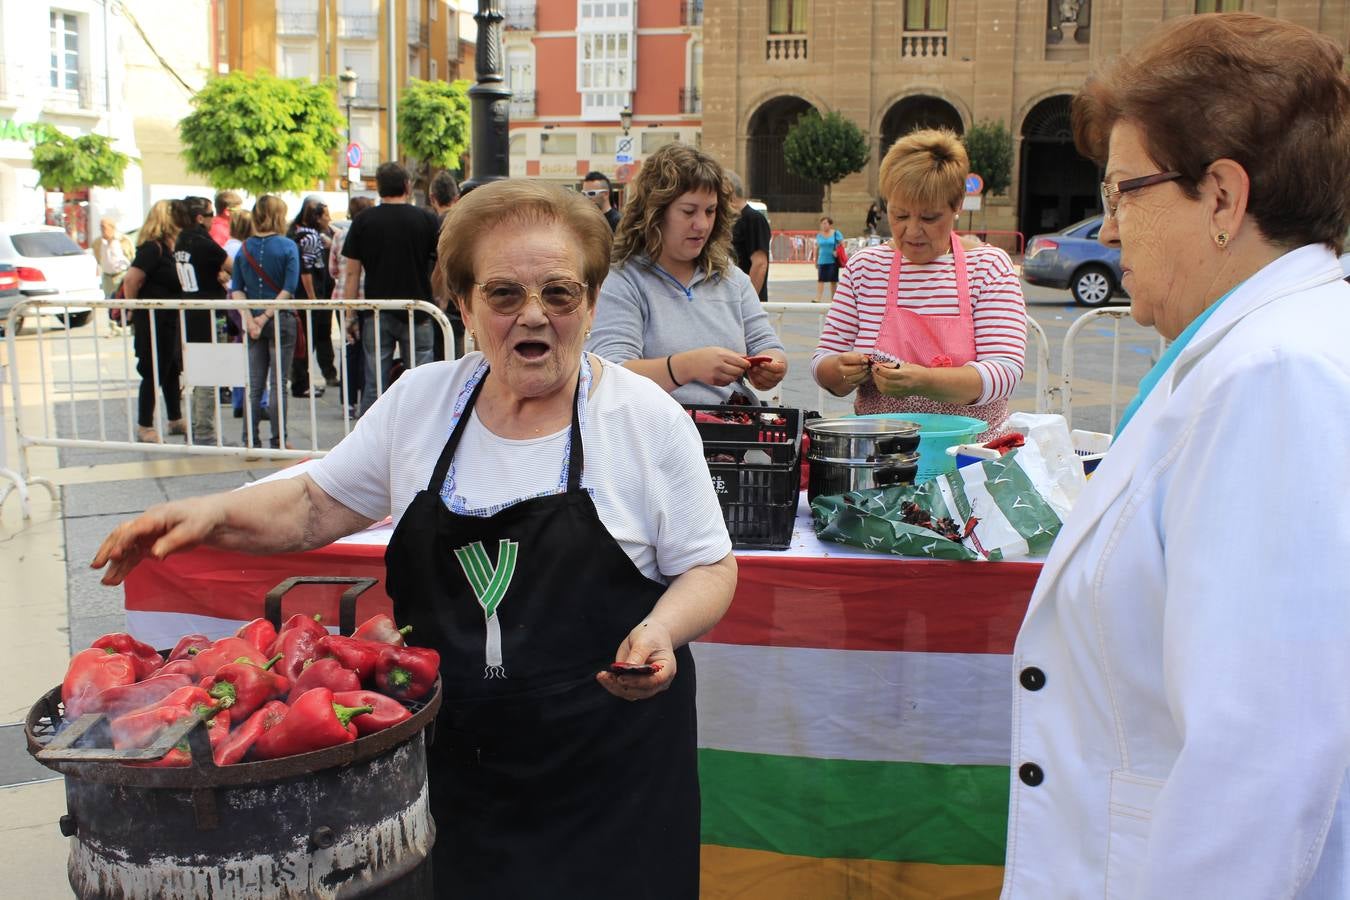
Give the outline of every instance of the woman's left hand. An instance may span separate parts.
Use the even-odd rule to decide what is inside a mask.
[[[872,377],[879,394],[891,397],[903,397],[923,394],[927,387],[926,375],[930,371],[926,367],[912,363],[902,362],[897,365],[877,364],[872,367]]]
[[[770,361],[755,365],[748,369],[745,377],[755,389],[763,391],[770,390],[778,385],[785,377],[787,370],[787,362],[776,357]]]
[[[659,670],[645,676],[629,675],[619,676],[603,671],[597,674],[596,679],[607,691],[619,698],[633,701],[647,699],[667,689],[675,677],[677,667],[671,636],[666,627],[655,621],[645,620],[635,627],[617,648],[615,662],[652,665]]]

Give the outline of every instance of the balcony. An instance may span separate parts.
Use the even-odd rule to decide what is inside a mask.
[[[44,107],[64,111],[87,111],[95,109],[96,104],[101,104],[102,98],[101,94],[104,82],[102,77],[95,79],[87,69],[82,68],[77,72],[76,87],[59,87],[50,84],[51,70],[48,70]]]
[[[409,18],[406,23],[407,35],[407,41],[409,45],[417,47],[424,47],[429,45],[429,25],[417,19]]]
[[[373,39],[378,37],[379,31],[379,16],[372,14],[353,15],[339,14],[338,19],[338,36],[342,38],[350,38]]]
[[[703,11],[704,4],[703,0],[683,0],[681,11],[681,24],[684,26],[701,26],[703,23],[704,9]]]
[[[948,42],[947,32],[943,31],[920,32],[916,31],[907,31],[902,34],[900,49],[900,55],[902,59],[929,59],[946,58]]]
[[[680,111],[684,114],[701,114],[702,110],[702,102],[700,89],[696,87],[682,87],[680,90]]]
[[[806,61],[808,57],[808,43],[805,35],[798,34],[794,35],[770,35],[766,40],[766,62],[787,62]]]
[[[276,30],[278,36],[317,36],[317,22],[318,16],[317,7],[283,6],[277,6],[277,14]]]
[[[536,96],[534,90],[513,90],[509,105],[509,113],[512,118],[532,118],[536,116]]]
[[[536,3],[531,0],[507,0],[503,7],[504,22],[503,26],[506,31],[536,31]]]
[[[362,108],[379,108],[379,84],[375,78],[358,80],[356,94],[352,102],[353,107]]]

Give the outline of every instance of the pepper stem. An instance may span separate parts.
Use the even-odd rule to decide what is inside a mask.
[[[413,629],[413,625],[408,625],[398,629],[399,634],[406,636],[411,633]]]
[[[222,708],[226,708],[231,706],[237,701],[237,688],[233,683],[225,681],[219,681],[208,690],[208,694],[219,701]]]
[[[409,687],[413,681],[412,674],[408,669],[397,667],[393,667],[388,670],[387,677],[388,683],[392,688],[401,689]]]
[[[283,658],[284,654],[279,653],[269,660],[263,665],[260,667],[264,670],[270,670],[278,662]]]
[[[336,716],[341,725],[346,728],[354,717],[373,712],[374,710],[373,706],[368,705],[360,707],[347,707],[336,703],[332,704]]]

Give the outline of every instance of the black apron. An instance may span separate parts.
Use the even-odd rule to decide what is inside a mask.
[[[400,625],[412,625],[415,641],[440,650],[444,700],[428,759],[431,808],[438,828],[433,854],[438,896],[451,898],[612,897],[692,900],[698,896],[700,807],[697,774],[694,661],[687,646],[676,651],[677,675],[667,692],[635,703],[613,697],[594,680],[627,635],[650,611],[666,587],[644,576],[602,524],[590,495],[580,485],[584,451],[575,400],[566,492],[524,500],[488,517],[456,514],[439,497],[452,459],[486,377],[473,392],[439,458],[427,487],[415,496],[391,537],[386,556],[388,589]],[[497,619],[497,650],[490,648],[487,610]]]

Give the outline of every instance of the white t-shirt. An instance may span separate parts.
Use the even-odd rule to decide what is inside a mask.
[[[718,562],[732,547],[694,424],[680,406],[651,380],[591,356],[599,384],[593,384],[582,431],[584,453],[583,488],[590,488],[601,522],[644,575],[664,582],[694,567]],[[449,436],[452,410],[458,393],[483,357],[475,351],[458,360],[418,366],[405,372],[358,422],[352,433],[308,471],[318,485],[334,499],[363,516],[377,520],[391,514],[396,524],[417,492],[427,488],[433,468]],[[488,431],[473,413],[455,455],[456,491],[474,510],[557,490],[568,431],[530,440],[507,440]]]

